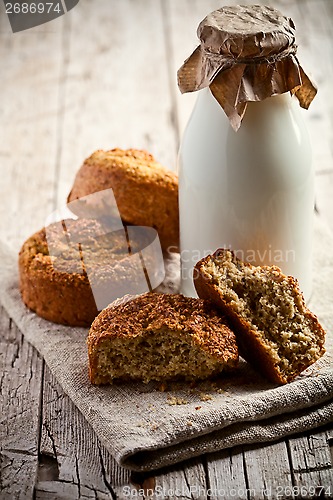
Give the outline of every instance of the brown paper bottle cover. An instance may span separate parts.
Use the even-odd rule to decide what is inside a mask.
[[[209,86],[212,93],[226,113],[233,128],[238,131],[245,112],[248,101],[260,101],[277,94],[281,94],[289,91],[297,97],[301,106],[307,109],[318,91],[302,68],[296,56],[295,26],[291,18],[285,17],[277,10],[269,6],[253,5],[224,7],[209,14],[199,25],[197,33],[201,43],[184,63],[178,71],[178,84],[182,93],[196,91]]]

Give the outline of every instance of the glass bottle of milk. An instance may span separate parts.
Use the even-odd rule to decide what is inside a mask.
[[[182,92],[198,90],[198,98],[183,137],[179,154],[179,191],[181,270],[181,292],[190,296],[196,295],[193,283],[193,267],[198,260],[219,248],[224,247],[234,250],[237,256],[255,265],[277,265],[286,274],[296,277],[307,300],[311,293],[311,269],[312,223],[314,204],[314,175],[312,165],[310,143],[299,104],[306,109],[316,94],[316,90],[296,59],[295,30],[293,22],[272,8],[261,6],[236,6],[223,8],[213,12],[200,23],[198,33],[202,43],[187,60],[178,73],[178,83]]]

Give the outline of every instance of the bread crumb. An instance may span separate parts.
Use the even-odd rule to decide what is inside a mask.
[[[200,393],[200,400],[203,401],[208,401],[213,400],[213,397],[211,395],[203,393]]]
[[[173,405],[183,405],[188,404],[188,400],[181,398],[180,398],[173,396],[169,396],[167,400],[167,403],[172,406]]]

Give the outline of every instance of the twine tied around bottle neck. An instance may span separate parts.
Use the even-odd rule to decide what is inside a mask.
[[[307,109],[318,91],[302,68],[296,56],[297,49],[294,22],[273,8],[264,6],[234,6],[223,8],[213,12],[202,21],[198,28],[198,35],[201,43],[184,63],[178,72],[178,84],[182,93],[195,91],[208,87],[227,115],[234,130],[239,129],[249,101],[261,101],[271,96],[288,92],[295,95],[303,108]]]
[[[246,57],[230,57],[219,54],[212,53],[208,50],[203,48],[206,57],[215,60],[215,59],[221,64],[223,64],[223,69],[228,69],[224,65],[231,67],[236,64],[272,64],[285,58],[291,55],[296,55],[297,49],[297,45],[293,44],[282,51],[276,54],[272,54],[269,56],[257,56],[252,58]]]

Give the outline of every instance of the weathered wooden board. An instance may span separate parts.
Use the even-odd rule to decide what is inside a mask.
[[[40,456],[42,461],[36,486],[36,493],[39,498],[48,498],[60,491],[62,495],[77,498],[115,498],[117,489],[120,489],[129,482],[129,472],[119,467],[101,444],[92,429],[83,416],[63,392],[63,391],[46,366],[44,378],[41,427]]]
[[[150,478],[143,481],[142,484],[143,490],[146,491],[146,497],[150,494],[152,499],[167,498],[175,498],[201,500],[207,499],[207,491],[206,474],[204,465],[201,459],[196,459],[185,462],[182,467],[176,466],[163,471]]]
[[[236,448],[224,450],[207,456],[207,471],[208,483],[212,494],[211,495],[212,499],[217,500],[223,499],[227,500],[233,496],[240,499],[247,499],[247,482],[245,474],[245,466],[243,448],[241,447],[236,447]]]
[[[287,497],[286,493],[292,486],[291,477],[291,473],[286,444],[284,440],[273,444],[263,446],[259,448],[253,447],[246,447],[244,450],[244,458],[248,488],[248,497],[252,500],[261,500],[267,498],[276,499],[280,497]]]
[[[0,236],[17,249],[25,238],[44,224],[46,217],[55,206],[65,201],[76,171],[84,158],[97,148],[126,147],[148,148],[165,165],[175,169],[179,140],[196,99],[195,95],[179,95],[176,79],[177,69],[197,45],[196,26],[208,12],[221,6],[220,0],[100,0],[96,2],[80,0],[78,6],[65,16],[43,27],[12,35],[0,1],[0,55],[2,60],[0,114]],[[9,499],[137,498],[135,485],[147,494],[152,489],[156,499],[159,492],[169,492],[169,498],[204,499],[236,498],[257,499],[333,497],[332,456],[333,431],[330,427],[263,446],[250,446],[221,451],[156,473],[133,475],[119,467],[98,440],[90,427],[56,382],[34,349],[29,346],[5,312],[0,310],[0,385],[1,389],[0,412],[1,427],[0,498]],[[312,139],[317,176],[317,205],[320,212],[333,226],[332,190],[333,186],[333,102],[331,98],[333,75],[333,2],[329,0],[261,0],[278,8],[294,18],[298,29],[299,55],[305,69],[313,74],[319,86],[319,93],[309,111],[304,112]]]
[[[176,138],[173,123],[173,102],[171,96],[167,61],[168,57],[164,34],[165,30],[162,12],[162,3],[154,0],[110,2],[106,0],[99,0],[98,5],[88,0],[81,0],[80,4],[73,12],[66,33],[66,66],[62,104],[61,150],[59,176],[61,182],[59,187],[58,202],[61,203],[67,196],[75,174],[84,159],[97,149],[109,149],[113,147],[147,149],[153,153],[159,161],[171,169],[175,169],[176,151]]]
[[[233,498],[251,500],[262,500],[325,498],[332,498],[333,475],[330,441],[333,432],[329,429],[318,430],[295,437],[270,444],[245,446],[240,446],[207,455],[199,460],[186,462],[180,466],[164,470],[155,474],[144,474],[139,477],[135,475],[134,480],[139,491],[144,491],[148,494],[153,490],[156,494],[151,498],[158,498],[158,493],[170,494],[169,498],[229,500]]]
[[[317,495],[321,498],[332,498],[333,494],[333,477],[332,458],[329,446],[327,435],[325,431],[298,436],[289,440],[290,455],[293,473],[293,483],[297,493],[296,498],[301,498],[307,495],[309,497]]]
[[[59,100],[61,92],[61,77],[63,62],[62,44],[63,18],[56,19],[53,32],[36,32],[25,31],[14,34],[10,32],[5,24],[4,3],[0,2],[1,25],[0,30],[0,58],[2,62],[1,76],[0,127],[0,238],[6,240],[16,251],[24,239],[44,225],[47,216],[53,208],[59,143]]]
[[[39,355],[26,341],[4,310],[0,307],[0,442],[0,498],[4,500],[11,500],[32,498],[37,471],[38,461],[39,423],[40,417],[40,400],[43,372],[43,362]]]

